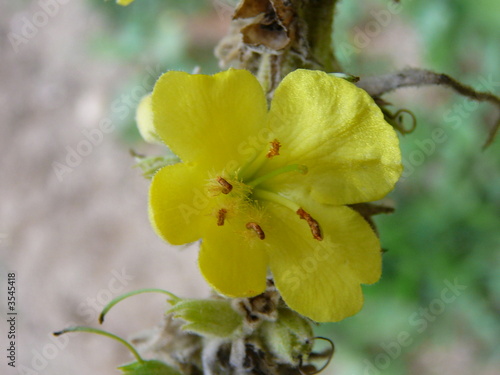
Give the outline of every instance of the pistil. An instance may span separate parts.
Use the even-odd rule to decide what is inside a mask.
[[[257,199],[264,200],[278,204],[287,208],[293,211],[293,212],[297,212],[300,208],[300,206],[294,202],[276,193],[261,189],[255,189],[253,193],[253,197]]]
[[[307,166],[296,164],[291,164],[293,165],[288,165],[274,170],[245,184],[251,187],[255,187],[264,182],[281,174],[291,172],[298,172],[302,174],[306,174],[308,170]]]
[[[279,151],[282,144],[276,139],[272,140],[274,141],[268,143],[271,145],[270,149],[265,149],[256,155],[253,160],[252,160],[246,165],[241,168],[240,172],[240,176],[244,178],[251,178],[262,166],[268,159],[273,157],[279,155]]]
[[[267,157],[268,150],[263,150],[252,160],[246,165],[242,167],[239,173],[240,177],[244,178],[251,178],[256,172],[265,162],[268,158]]]

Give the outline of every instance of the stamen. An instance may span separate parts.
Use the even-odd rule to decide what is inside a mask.
[[[218,211],[217,221],[217,225],[219,226],[223,226],[226,217],[227,211],[227,210],[223,208]]]
[[[246,228],[254,230],[257,235],[259,239],[264,240],[265,238],[265,234],[261,227],[256,223],[254,222],[250,222],[246,224]]]
[[[311,217],[311,215],[301,208],[299,208],[296,213],[298,214],[300,218],[306,220],[311,230],[313,236],[316,240],[321,241],[323,238],[321,233],[321,229],[318,222],[316,220]]]
[[[216,178],[217,181],[222,187],[223,188],[221,192],[224,194],[229,194],[233,188],[233,186],[223,178],[219,176],[219,177]]]
[[[285,207],[293,211],[293,212],[297,212],[300,208],[300,206],[294,202],[276,193],[271,192],[266,190],[259,189],[255,189],[253,193],[253,198],[269,201]]]
[[[253,193],[253,198],[264,200],[278,204],[291,210],[297,213],[300,218],[306,220],[310,228],[312,234],[315,239],[319,241],[323,239],[320,226],[318,222],[308,213],[300,207],[297,203],[282,196],[276,193],[260,189],[255,189]]]
[[[277,169],[270,172],[251,181],[246,184],[251,187],[254,187],[264,182],[281,174],[295,171],[305,175],[309,169],[305,165],[293,164],[289,165]]]
[[[267,158],[272,158],[272,157],[280,155],[279,152],[281,146],[280,142],[276,139],[274,139],[271,143],[270,141],[271,147],[271,148],[266,155]]]

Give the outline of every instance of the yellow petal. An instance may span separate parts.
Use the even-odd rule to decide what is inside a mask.
[[[183,163],[173,165],[167,166],[158,171],[153,177],[149,194],[149,210],[151,223],[158,235],[171,244],[178,245],[193,242],[201,238],[201,227],[206,219],[206,211],[209,201],[203,187],[205,176],[200,170]]]
[[[263,127],[267,110],[264,92],[256,78],[246,70],[228,70],[212,76],[187,74],[182,72],[171,71],[162,75],[156,84],[153,93],[153,102],[154,120],[156,131],[163,140],[183,161],[192,162],[209,169],[224,170],[235,170],[256,153],[249,144]]]
[[[229,297],[251,297],[261,293],[266,289],[267,258],[264,248],[264,240],[252,236],[245,227],[245,223],[237,219],[233,222],[227,221],[223,226],[211,225],[206,225],[199,257],[199,267],[207,282],[218,292]]]
[[[381,272],[381,251],[378,239],[364,219],[357,213],[347,207],[327,206],[310,202],[307,206],[302,207],[319,223],[324,237],[321,242],[313,238],[308,224],[288,209],[273,203],[268,203],[268,209],[274,219],[274,225],[267,238],[271,247],[269,252],[270,266],[277,287],[288,306],[301,314],[319,322],[339,321],[358,312],[363,305],[363,297],[360,285],[374,283],[379,279]]]
[[[117,4],[124,6],[126,6],[133,2],[135,0],[116,0]]]
[[[148,94],[141,99],[137,108],[136,113],[136,122],[140,133],[142,137],[146,142],[156,144],[162,144],[162,141],[156,133],[153,122],[153,116],[151,94]]]
[[[323,72],[306,70],[296,70],[285,77],[277,89],[271,106],[269,126],[281,144],[280,155],[270,160],[260,173],[265,173],[280,166],[296,163],[306,165],[309,171],[305,177],[298,174],[285,174],[269,182],[268,188],[276,190],[285,185],[301,189],[307,186],[307,193],[320,202],[340,205],[377,200],[383,197],[393,188],[401,173],[402,169],[398,138],[390,125],[384,121],[383,114],[366,92],[343,79],[330,76]]]

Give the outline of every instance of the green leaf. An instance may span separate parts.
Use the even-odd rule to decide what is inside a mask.
[[[226,300],[203,300],[185,299],[176,303],[168,312],[174,314],[174,317],[183,319],[187,323],[183,325],[182,329],[203,336],[209,337],[228,338],[232,337],[240,332],[243,323],[243,319],[232,307],[230,301]]]
[[[150,360],[146,361],[140,362],[134,362],[117,368],[123,372],[123,374],[132,375],[182,375],[180,372],[164,363],[160,361],[154,360]]]

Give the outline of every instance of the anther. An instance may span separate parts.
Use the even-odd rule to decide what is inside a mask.
[[[265,238],[265,234],[261,227],[256,223],[254,222],[250,222],[246,224],[246,228],[254,230],[257,235],[259,239],[264,240]]]
[[[311,232],[313,236],[316,240],[321,241],[323,238],[321,232],[321,230],[319,224],[316,220],[311,217],[311,215],[301,208],[299,208],[296,213],[298,214],[300,218],[306,220],[311,230]]]
[[[218,226],[222,226],[224,225],[225,217],[226,219],[227,210],[222,208],[218,212],[217,220],[217,224]]]
[[[276,139],[274,139],[271,143],[270,141],[271,147],[271,148],[266,155],[267,158],[272,158],[272,157],[280,155],[279,152],[281,146],[280,142]]]
[[[222,193],[225,194],[229,194],[233,188],[233,186],[223,178],[219,176],[219,177],[216,178],[217,182],[222,186]]]

